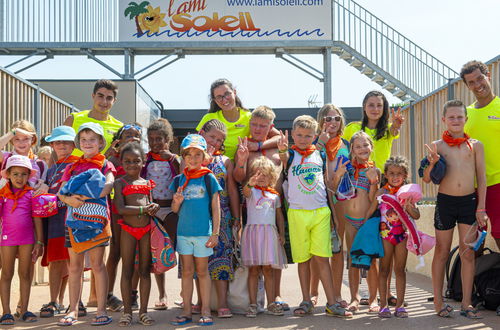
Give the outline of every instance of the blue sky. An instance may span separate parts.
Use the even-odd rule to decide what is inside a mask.
[[[152,97],[162,102],[166,108],[207,109],[209,86],[213,80],[224,77],[233,81],[245,106],[251,108],[264,104],[274,108],[283,107],[307,107],[309,98],[315,98],[321,103],[323,99],[323,84],[272,55],[231,55],[221,56],[211,55],[209,56],[188,56],[140,82]],[[384,0],[358,0],[357,2],[407,37],[458,72],[462,64],[472,59],[486,61],[500,54],[500,44],[498,16],[500,12],[500,1],[492,0],[439,0],[402,1]],[[21,77],[29,79],[91,79],[104,78],[117,79],[116,76],[85,56],[56,57],[21,73]],[[368,91],[379,87],[335,55],[332,55],[333,92],[333,103],[340,106],[360,106],[363,97]],[[123,58],[118,56],[100,57],[119,71],[123,72]],[[301,59],[322,70],[322,59],[320,55],[302,55]],[[136,61],[136,71],[158,58],[153,56],[137,56]],[[4,66],[14,61],[16,57],[0,56],[0,66]],[[391,102],[398,102],[397,98],[391,98]],[[14,71],[22,66],[10,68]]]

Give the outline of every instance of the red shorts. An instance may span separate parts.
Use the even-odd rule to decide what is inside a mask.
[[[486,200],[486,207],[487,213],[490,219],[491,227],[491,233],[494,239],[500,239],[500,183],[487,187]]]

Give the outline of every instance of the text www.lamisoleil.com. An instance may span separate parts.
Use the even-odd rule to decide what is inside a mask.
[[[226,0],[227,6],[252,6],[256,7],[275,6],[319,6],[323,5],[323,0]]]

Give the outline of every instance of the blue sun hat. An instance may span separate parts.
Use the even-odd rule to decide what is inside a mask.
[[[62,141],[70,141],[74,142],[75,136],[76,138],[76,133],[72,127],[63,125],[64,126],[59,126],[54,128],[52,131],[51,135],[45,137],[45,141],[51,143],[49,142]]]
[[[201,135],[197,134],[189,134],[182,140],[181,147],[184,150],[188,148],[194,148],[198,149],[202,151],[206,151],[207,149],[207,145],[206,141]]]

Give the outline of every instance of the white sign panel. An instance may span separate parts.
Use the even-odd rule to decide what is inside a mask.
[[[156,0],[140,1],[120,0],[120,9],[119,27],[120,41],[236,41],[331,40],[332,36],[331,10],[332,0]]]

